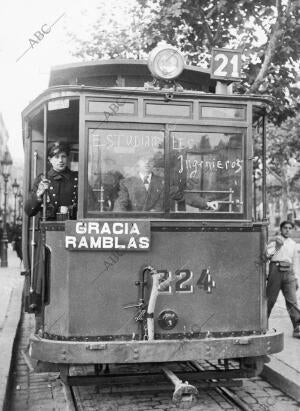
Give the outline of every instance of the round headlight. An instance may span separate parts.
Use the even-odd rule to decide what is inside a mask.
[[[174,47],[165,45],[163,46],[159,46],[152,50],[149,56],[148,61],[148,67],[150,71],[154,77],[162,79],[171,80],[176,78],[180,75],[184,68],[184,61],[183,57],[179,51]]]

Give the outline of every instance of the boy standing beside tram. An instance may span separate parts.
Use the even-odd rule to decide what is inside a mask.
[[[266,251],[266,256],[270,261],[269,274],[267,284],[267,298],[268,318],[270,315],[273,307],[276,302],[280,289],[284,296],[287,308],[294,328],[293,337],[300,338],[300,311],[297,304],[296,292],[298,288],[298,282],[295,273],[296,259],[297,253],[296,246],[296,242],[290,238],[291,231],[294,227],[293,223],[289,221],[283,221],[280,225],[280,234],[268,244]]]

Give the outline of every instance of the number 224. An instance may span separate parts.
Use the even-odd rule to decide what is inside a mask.
[[[175,283],[174,287],[175,289],[175,293],[193,293],[193,286],[192,282],[193,278],[193,272],[187,269],[183,270],[177,270],[175,273]],[[163,282],[169,279],[172,275],[171,271],[165,270],[161,270],[158,272],[163,274],[163,276],[160,282]],[[167,294],[171,294],[172,292],[172,284],[169,284],[167,287],[162,290],[158,291],[161,293]]]

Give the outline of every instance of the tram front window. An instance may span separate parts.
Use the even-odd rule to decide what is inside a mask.
[[[243,178],[244,174],[243,145],[243,133],[205,132],[173,132],[170,136],[170,151],[166,160],[164,149],[164,135],[163,131],[89,129],[88,176],[89,193],[87,197],[88,214],[92,216],[107,212],[120,213],[165,213],[169,211],[173,213],[223,213],[243,213]],[[165,159],[169,169],[167,174],[164,168]],[[170,195],[166,202],[165,193]]]
[[[171,212],[201,213],[199,212],[230,213],[243,213],[242,187],[244,163],[243,158],[243,135],[240,133],[173,132],[171,137],[170,192]],[[209,207],[209,203],[213,203],[214,207]]]
[[[109,130],[89,129],[89,138],[88,179],[90,191],[88,198],[88,211],[92,214],[102,212],[160,212],[164,212],[164,136],[162,132],[158,131],[126,130]]]

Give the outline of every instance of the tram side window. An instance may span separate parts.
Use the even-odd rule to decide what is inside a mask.
[[[263,165],[262,160],[263,156],[262,147],[261,143],[263,139],[264,124],[264,120],[263,116],[257,116],[254,110],[253,116],[254,120],[252,134],[253,132],[253,139],[256,143],[254,147],[255,148],[253,161],[252,164],[252,188],[253,198],[252,217],[254,221],[261,221],[263,217],[264,212],[263,201],[262,183],[263,177]]]
[[[171,155],[170,160],[171,164],[170,177],[170,197],[171,211],[176,212],[199,213],[203,212],[218,213],[243,213],[243,191],[242,187],[244,163],[243,158],[243,133],[228,133],[176,132],[171,134]],[[213,202],[214,208],[208,206],[208,202]]]
[[[163,132],[135,130],[109,130],[89,129],[88,181],[90,190],[88,197],[88,213],[92,215],[104,212],[126,213],[131,212],[164,212],[164,137]]]

